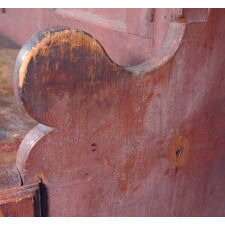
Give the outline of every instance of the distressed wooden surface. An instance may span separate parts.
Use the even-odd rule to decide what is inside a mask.
[[[170,24],[165,38],[150,60],[141,65],[133,67],[121,67],[111,60],[97,41],[86,33],[67,28],[57,28],[39,33],[22,48],[16,66],[14,77],[14,89],[28,114],[42,124],[37,125],[28,133],[20,146],[16,162],[24,183],[28,184],[41,178],[47,189],[48,216],[225,216],[225,181],[224,176],[225,144],[224,101],[225,97],[224,44],[225,31],[224,26],[225,14],[223,9],[212,9],[202,23],[198,21],[191,22],[183,18]]]
[[[81,30],[86,31],[98,40],[104,48],[112,60],[117,63],[124,66],[133,65],[137,65],[148,59],[150,54],[159,46],[166,33],[170,19],[178,17],[180,9],[153,9],[143,8],[103,9],[60,9],[62,8],[54,9],[16,9],[10,8],[5,10],[5,14],[0,12],[0,32],[1,32],[22,44],[24,44],[35,32],[54,26],[69,26]]]
[[[21,186],[22,183],[19,172],[16,167],[14,162],[13,164],[9,164],[5,166],[2,166],[1,164],[0,173],[0,190],[5,190],[9,188],[17,187]],[[8,159],[10,155],[6,154],[5,155],[1,155],[2,159],[4,159],[5,162],[6,160],[4,158]]]
[[[40,216],[41,214],[40,202],[39,189],[39,184],[34,184],[15,188],[6,190],[4,191],[0,191],[0,217],[23,217]]]
[[[25,135],[36,123],[33,119],[28,116],[20,105],[15,96],[13,92],[12,77],[13,69],[19,49],[17,45],[5,37],[0,35],[0,190],[6,189],[22,185],[21,184],[21,179],[18,171],[15,165],[17,151],[20,144]]]
[[[19,49],[16,45],[12,43],[8,40],[1,36],[0,39],[0,155],[5,153],[1,152],[8,152],[17,151],[18,148],[21,141],[25,135],[31,128],[31,127],[35,125],[35,121],[28,117],[23,108],[19,104],[15,97],[14,92],[13,94],[12,79],[13,69]],[[5,158],[4,156],[0,158]]]
[[[129,17],[130,9],[122,8],[124,9],[60,9],[62,8],[54,9],[47,9],[43,8],[29,9],[24,8],[18,9],[8,8],[5,13],[0,13],[0,32],[1,32],[22,44],[23,44],[34,34],[38,31],[54,26],[70,26],[88,32],[97,38],[115,61],[124,65],[135,65],[145,61],[148,56],[150,49],[150,39],[147,37],[142,37],[142,33],[151,29],[148,23],[148,17],[144,18],[143,19],[144,13],[139,10],[147,11],[149,9],[134,9],[136,15]],[[133,17],[137,17],[135,21],[131,21]],[[138,18],[138,14],[142,16],[142,18]],[[139,29],[135,28],[138,26]]]

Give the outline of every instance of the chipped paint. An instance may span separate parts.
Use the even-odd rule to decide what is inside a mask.
[[[66,43],[67,44],[68,44],[71,49],[80,47],[81,46],[89,43],[89,48],[96,52],[97,51],[101,53],[103,55],[104,50],[102,48],[91,36],[87,35],[84,36],[84,32],[82,32],[74,30],[63,30],[58,32],[50,33],[46,33],[46,36],[38,43],[34,46],[32,48],[25,56],[19,70],[18,88],[22,88],[23,87],[24,79],[25,81],[28,66],[31,60],[35,60],[36,55],[42,56],[46,56],[50,55],[51,47],[62,46]],[[57,68],[57,63],[56,66]]]
[[[178,167],[183,166],[187,163],[190,149],[190,145],[188,140],[187,137],[183,136],[178,136],[171,139],[168,150],[166,154],[166,155],[168,159],[174,166]]]
[[[47,182],[45,177],[43,173],[38,173],[34,175],[32,181],[33,179],[33,183],[40,183],[38,182],[46,183]]]

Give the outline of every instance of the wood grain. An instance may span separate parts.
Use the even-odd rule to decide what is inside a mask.
[[[225,186],[224,173],[225,146],[224,105],[225,94],[224,69],[224,41],[225,33],[223,22],[225,18],[224,10],[212,9],[209,14],[206,21],[197,23],[181,21],[171,22],[165,39],[149,61],[134,67],[122,67],[114,63],[95,39],[86,33],[65,27],[55,28],[38,33],[22,49],[18,57],[14,77],[14,89],[28,114],[40,123],[29,132],[20,146],[17,157],[17,166],[25,184],[30,184],[40,176],[47,189],[48,207],[48,216],[224,216],[225,208],[224,190]]]
[[[15,155],[20,143],[26,134],[36,123],[34,120],[25,114],[24,109],[20,105],[15,96],[13,92],[12,81],[13,68],[16,60],[16,57],[20,49],[13,43],[11,41],[0,35],[0,155],[2,154],[0,161],[0,166],[5,163],[3,161],[5,158],[7,162],[7,157],[2,155],[6,155],[5,152],[15,152],[14,156]]]
[[[39,189],[39,185],[40,184],[36,183],[35,184],[23,186],[6,190],[2,191],[0,191],[0,217],[25,217],[40,216],[41,214],[41,210],[39,202],[40,200]]]
[[[22,140],[27,132],[37,123],[32,118],[27,115],[15,97],[14,92],[13,94],[12,79],[13,69],[16,58],[19,51],[19,47],[13,42],[0,34],[0,190],[20,186],[21,184],[21,180],[20,175],[15,165],[17,151]]]

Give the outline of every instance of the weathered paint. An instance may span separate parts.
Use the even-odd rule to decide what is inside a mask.
[[[0,191],[0,216],[9,217],[23,217],[40,216],[41,214],[41,209],[39,203],[40,199],[39,192],[39,185],[40,184],[36,183],[35,184],[14,188],[2,191]]]
[[[22,187],[23,191],[19,192],[22,183],[20,174],[15,164],[17,151],[21,142],[25,135],[36,123],[36,122],[29,117],[16,99],[13,93],[12,82],[13,67],[19,50],[17,46],[2,35],[0,35],[0,217],[5,216],[34,216],[34,206],[33,196],[31,196],[30,190],[26,190]],[[9,194],[9,193],[13,189],[13,193]],[[14,187],[18,187],[16,191]]]
[[[47,189],[48,209],[48,216],[224,216],[225,208],[224,152],[225,138],[224,114],[225,110],[223,102],[225,97],[224,44],[225,31],[223,22],[225,18],[224,9],[212,9],[204,22],[175,22],[170,24],[169,32],[159,48],[148,62],[136,67],[122,67],[112,62],[104,51],[100,54],[91,47],[96,41],[83,32],[75,32],[84,37],[80,40],[82,48],[76,47],[71,51],[70,46],[63,44],[49,45],[50,51],[46,56],[36,55],[35,60],[30,60],[22,87],[18,88],[18,82],[13,83],[26,110],[33,118],[46,125],[39,125],[31,130],[21,144],[17,157],[17,164],[25,184],[29,184],[37,174],[42,174]],[[52,34],[61,32],[59,27]],[[37,46],[35,42],[31,41],[31,45]],[[19,73],[15,73],[17,82]]]
[[[13,68],[19,49],[14,44],[3,36],[0,35],[0,168],[6,162],[10,161],[9,164],[11,164],[11,154],[9,154],[8,158],[6,152],[12,152],[16,152],[21,142],[25,135],[36,123],[35,121],[26,114],[23,108],[21,108],[19,103],[15,97],[13,91],[12,84],[12,80]],[[15,164],[15,158],[14,161]]]
[[[50,57],[49,54],[50,54],[50,50],[49,46],[60,46],[60,50],[63,51],[63,46],[67,44],[71,51],[75,48],[83,47],[82,46],[82,41],[81,39],[85,36],[81,35],[84,33],[79,33],[78,31],[74,30],[68,31],[70,30],[65,30],[51,34],[51,32],[43,32],[42,35],[46,37],[45,38],[39,42],[38,42],[36,46],[32,47],[32,49],[24,56],[23,61],[23,62],[20,67],[19,74],[19,79],[18,84],[19,88],[23,88],[23,83],[25,79],[25,75],[27,72],[27,67],[31,60],[35,61],[36,56],[43,57]],[[97,48],[97,43],[93,41],[91,44],[92,44],[91,48],[93,48],[95,52],[99,51],[101,50]],[[43,77],[43,82],[49,82],[48,77]],[[56,64],[56,69],[58,69],[57,66],[59,64]],[[87,38],[89,37],[88,35]]]
[[[138,64],[146,60],[148,57],[150,49],[151,41],[150,42],[152,27],[147,15],[150,9],[127,9],[122,9],[46,9],[6,9],[6,13],[0,13],[0,32],[3,33],[19,43],[23,44],[35,33],[41,30],[54,26],[70,26],[87,32],[98,39],[102,44],[114,61],[123,65],[133,65]],[[122,24],[122,30],[117,27],[117,23]],[[123,11],[122,15],[117,13],[122,10]]]

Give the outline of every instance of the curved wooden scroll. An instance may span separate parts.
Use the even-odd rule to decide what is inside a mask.
[[[95,39],[86,33],[65,27],[55,28],[37,34],[23,47],[18,57],[15,71],[14,88],[17,95],[29,115],[41,123],[30,131],[21,144],[17,157],[17,166],[25,184],[32,183],[41,178],[47,189],[48,199],[48,215],[53,216],[167,216],[224,215],[225,203],[222,190],[225,186],[223,175],[225,153],[223,149],[224,143],[222,136],[225,127],[221,125],[223,108],[219,103],[224,99],[222,76],[224,57],[217,59],[218,55],[222,56],[223,49],[222,44],[224,31],[218,28],[223,26],[221,18],[225,16],[219,11],[213,10],[210,15],[207,23],[185,24],[172,22],[167,36],[159,50],[151,60],[137,67],[122,67],[114,63]]]

